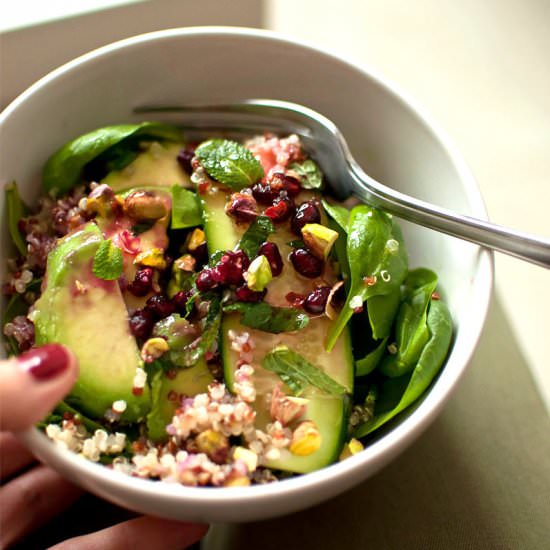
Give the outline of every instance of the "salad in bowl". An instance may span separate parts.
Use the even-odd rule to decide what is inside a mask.
[[[419,399],[443,367],[453,336],[453,324],[433,271],[425,268],[409,270],[406,246],[399,226],[390,215],[352,199],[338,203],[316,160],[305,151],[297,135],[264,134],[237,141],[219,135],[196,141],[186,140],[179,128],[158,121],[103,127],[74,139],[52,154],[43,169],[43,196],[33,209],[21,201],[15,182],[6,187],[7,220],[16,255],[10,259],[4,291],[8,301],[2,325],[7,347],[13,355],[44,343],[59,342],[69,347],[79,359],[80,375],[69,396],[39,425],[54,444],[129,475],[191,486],[233,487],[273,482],[320,469],[361,451],[373,433]]]

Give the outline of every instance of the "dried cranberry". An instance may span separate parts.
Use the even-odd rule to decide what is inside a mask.
[[[237,300],[243,302],[258,302],[262,301],[265,296],[267,292],[267,288],[260,292],[254,291],[250,289],[246,285],[242,285],[235,290]]]
[[[273,174],[272,178],[269,182],[270,187],[275,190],[283,190],[287,192],[289,197],[295,197],[300,193],[301,189],[299,180],[293,177],[283,173],[279,172]]]
[[[183,290],[176,293],[172,298],[172,302],[177,310],[181,312],[185,312],[187,304],[192,294],[192,291],[183,291]]]
[[[218,283],[214,277],[213,270],[209,268],[206,268],[198,274],[196,281],[196,285],[197,289],[201,292],[205,292],[210,290],[217,286]]]
[[[236,251],[228,251],[223,254],[219,262],[212,270],[213,277],[216,282],[225,285],[237,285],[241,283],[243,279],[243,274],[250,264],[248,257],[241,249]]]
[[[127,285],[127,290],[135,296],[141,297],[146,295],[150,292],[152,288],[153,276],[153,269],[150,267],[145,267],[138,270],[135,275],[134,281],[133,281]]]
[[[292,251],[290,255],[290,259],[296,271],[305,277],[310,278],[314,278],[320,276],[323,270],[324,262],[313,255],[307,250],[302,248],[299,248]]]
[[[258,255],[264,255],[267,259],[270,265],[272,276],[276,277],[276,276],[280,275],[283,269],[283,261],[278,248],[276,244],[272,242],[264,242],[260,247]]]
[[[254,197],[258,203],[265,205],[272,205],[275,199],[279,196],[280,190],[271,187],[269,184],[257,183],[252,188],[252,192]]]
[[[195,258],[198,267],[202,267],[204,265],[208,262],[208,252],[206,242],[199,245],[193,250],[188,252]]]
[[[177,161],[181,167],[186,173],[191,174],[193,170],[191,162],[194,156],[195,147],[188,145],[179,151],[177,158]]]
[[[291,221],[291,229],[295,234],[300,236],[303,226],[310,223],[320,223],[321,217],[319,209],[314,201],[308,201],[301,204],[298,208]]]
[[[156,319],[162,319],[174,313],[176,308],[174,304],[168,300],[166,296],[162,294],[157,294],[148,299],[146,303],[146,309],[151,312]]]
[[[257,209],[257,204],[255,198],[251,195],[243,193],[235,193],[231,195],[229,202],[225,205],[225,213],[241,222],[250,222],[256,219],[258,214]]]
[[[305,296],[301,294],[293,292],[288,292],[285,297],[288,303],[289,302],[292,306],[296,307],[300,307],[302,306],[305,299]]]
[[[147,339],[153,329],[154,319],[152,312],[146,309],[137,309],[129,319],[130,330],[135,337],[143,340]]]
[[[285,221],[289,219],[292,215],[294,211],[294,206],[293,202],[283,191],[279,196],[274,202],[272,206],[270,206],[265,210],[264,214],[271,219],[272,222],[276,223],[280,223]]]
[[[323,286],[316,289],[309,294],[305,299],[303,305],[304,310],[312,314],[320,314],[324,312],[325,308],[331,289],[331,288],[327,286]]]

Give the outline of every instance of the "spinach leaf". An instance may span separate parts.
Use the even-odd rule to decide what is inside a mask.
[[[180,141],[182,137],[180,130],[170,125],[154,122],[142,122],[144,123],[107,126],[82,135],[67,143],[51,156],[43,168],[43,186],[46,192],[56,195],[68,192],[73,187],[77,184],[81,176],[82,171],[86,165],[113,147],[130,138],[139,136],[143,139],[150,139],[174,141]]]
[[[346,249],[349,266],[351,283],[346,302],[338,318],[332,326],[327,338],[326,345],[327,352],[331,350],[356,308],[361,307],[364,302],[375,296],[389,295],[399,288],[407,272],[407,256],[398,227],[394,225],[390,216],[379,210],[365,205],[360,205],[351,209]],[[377,326],[373,326],[370,318],[374,339],[387,337]],[[394,297],[389,303],[395,305]]]
[[[238,190],[252,185],[264,176],[264,172],[261,164],[247,148],[235,141],[219,139],[212,139],[200,144],[195,151],[195,155],[199,158],[202,166],[211,177],[222,184],[234,190]]]
[[[429,306],[427,321],[430,337],[423,349],[412,373],[396,378],[385,379],[380,388],[380,396],[375,408],[375,417],[354,429],[354,437],[362,437],[372,432],[393,418],[408,407],[423,395],[441,368],[447,356],[452,337],[452,320],[447,306],[439,300],[432,300]],[[389,409],[388,403],[395,403]]]
[[[328,214],[338,225],[346,234],[348,226],[350,217],[350,211],[342,206],[337,204],[333,205],[329,203],[323,199],[322,202],[323,207]]]
[[[364,376],[372,372],[379,364],[386,350],[386,346],[388,341],[388,336],[378,343],[376,347],[362,358],[355,362],[356,372],[356,376]]]
[[[273,224],[269,217],[265,216],[258,216],[254,222],[252,222],[246,231],[242,236],[236,248],[243,250],[251,260],[257,256],[261,244],[266,241],[268,236],[273,233],[274,233],[275,229]]]
[[[300,183],[302,188],[307,189],[321,189],[323,186],[323,176],[317,164],[313,160],[309,159],[301,163],[293,163],[288,167],[300,176]]]
[[[417,269],[409,273],[405,282],[405,298],[399,308],[395,326],[395,335],[397,347],[397,353],[386,357],[380,366],[380,370],[386,377],[399,377],[411,371],[416,363],[424,346],[429,338],[429,332],[427,324],[427,310],[437,283],[437,275],[428,269]]]
[[[295,395],[299,395],[309,386],[314,386],[326,393],[332,395],[342,395],[347,392],[346,388],[331,378],[319,368],[307,361],[304,357],[285,346],[278,346],[266,355],[262,363],[263,368],[276,373]]]
[[[25,240],[18,226],[18,222],[27,215],[28,210],[22,201],[18,192],[17,186],[15,182],[11,182],[6,185],[5,190],[5,196],[6,204],[8,229],[13,242],[20,254],[24,256],[27,254],[27,248]]]
[[[256,329],[271,333],[291,332],[302,329],[308,325],[309,319],[308,315],[295,308],[284,308],[272,306],[264,302],[253,303],[238,302],[222,306],[224,312],[237,312],[242,313],[241,324]]]
[[[198,199],[196,193],[184,188],[180,185],[175,185],[171,187],[172,199],[171,229],[183,229],[197,226],[203,224],[201,207]]]

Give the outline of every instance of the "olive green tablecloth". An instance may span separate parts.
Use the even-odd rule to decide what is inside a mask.
[[[371,549],[550,549],[550,422],[497,298],[493,302],[485,330],[471,364],[459,387],[441,415],[416,443],[379,474],[333,500],[303,512],[268,521],[238,525],[215,525],[203,546],[210,550],[235,549]],[[21,549],[44,548],[48,543],[102,526],[125,513],[92,497],[86,497],[70,511],[69,515],[22,544]]]

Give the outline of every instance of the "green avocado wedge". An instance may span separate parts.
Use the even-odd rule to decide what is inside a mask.
[[[135,372],[143,366],[134,337],[130,333],[126,308],[117,281],[109,281],[98,278],[92,272],[93,259],[98,248],[104,239],[100,230],[94,223],[89,223],[62,239],[48,257],[45,288],[31,315],[35,328],[37,345],[53,342],[62,343],[71,349],[78,359],[80,367],[79,378],[65,402],[94,419],[102,419],[115,401],[122,400],[126,402],[126,409],[121,416],[121,422],[135,422],[143,418],[150,409],[150,391],[146,385],[140,395],[133,394]]]
[[[349,395],[353,390],[353,361],[349,331],[346,326],[335,342],[332,352],[327,352],[324,348],[325,341],[333,322],[325,316],[313,317],[297,331],[273,333],[243,325],[245,317],[237,312],[225,312],[222,321],[222,338],[221,347],[225,382],[229,389],[233,391],[239,356],[232,346],[231,335],[248,333],[254,343],[252,363],[254,367],[253,382],[258,394],[253,405],[256,412],[258,427],[263,428],[272,421],[269,404],[274,388],[282,384],[281,378],[277,374],[262,367],[263,359],[278,346],[284,345],[301,356],[346,389],[344,394],[336,395],[324,391],[312,385],[305,388],[300,397],[307,400],[306,409],[300,420],[312,420],[321,435],[321,447],[307,456],[299,456],[284,448],[279,459],[268,461],[266,465],[271,468],[298,473],[306,473],[325,467],[338,459],[346,435],[350,400]],[[200,195],[210,256],[216,251],[233,249],[237,246],[245,232],[245,226],[237,223],[224,212],[225,203],[228,197],[225,191],[219,190],[205,195]],[[291,290],[300,293],[308,293],[314,286],[316,282],[298,276],[288,257],[292,249],[288,243],[297,238],[290,230],[289,223],[276,225],[274,233],[268,234],[267,239],[277,244],[283,259],[284,266],[281,275],[274,277],[267,286],[266,302],[273,307],[290,307],[285,295]],[[296,199],[297,204],[311,199],[316,193],[304,191]],[[292,390],[283,384],[282,388],[286,395],[292,395]]]

